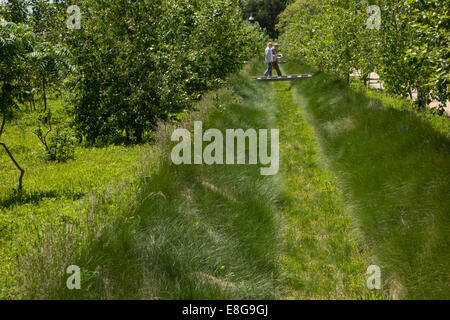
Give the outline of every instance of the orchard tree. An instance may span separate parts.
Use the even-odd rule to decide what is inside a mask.
[[[361,79],[366,85],[369,73],[375,71],[380,74],[386,90],[393,94],[413,98],[413,94],[416,90],[418,97],[415,105],[425,108],[433,98],[439,101],[441,114],[449,96],[448,86],[450,78],[450,33],[449,2],[436,0],[386,0],[368,1],[322,0],[309,1],[298,0],[288,6],[285,12],[280,17],[279,29],[283,31],[282,40],[290,54],[301,57],[305,62],[317,66],[321,70],[329,71],[346,76],[354,69],[361,71]],[[369,28],[370,15],[369,4],[377,4],[381,14],[379,28]]]
[[[64,39],[67,17],[67,9],[70,4],[75,3],[75,1],[59,0],[28,0],[33,9],[30,15],[29,23],[30,23],[36,35],[44,42],[57,43],[61,43]]]
[[[424,84],[425,74],[430,71],[420,63],[412,64],[405,58],[405,54],[412,45],[414,35],[413,35],[410,22],[404,18],[410,14],[402,3],[395,0],[383,0],[382,10],[383,14],[382,23],[380,33],[380,45],[378,49],[380,57],[380,67],[378,72],[383,80],[386,90],[393,94],[406,97],[408,94],[411,99],[413,96],[413,91],[417,88],[421,107],[425,107],[427,94],[424,90]]]
[[[432,97],[440,102],[439,110],[442,115],[446,102],[450,97],[450,92],[448,88],[450,81],[450,5],[449,1],[429,0],[405,0],[405,8],[410,14],[404,18],[412,21],[411,28],[413,36],[412,46],[408,48],[406,58],[407,62],[414,66],[421,65],[428,70],[423,86],[431,91]]]
[[[236,71],[261,48],[262,35],[257,26],[243,20],[238,4],[235,0],[196,0],[188,1],[166,0],[151,0],[135,1],[119,0],[112,3],[105,0],[83,0],[79,4],[83,11],[83,18],[80,30],[68,31],[65,37],[73,55],[78,71],[73,82],[75,122],[78,130],[92,143],[119,142],[124,139],[129,142],[142,142],[145,133],[153,129],[159,120],[170,120],[180,113],[191,108],[203,93],[223,81],[230,72]]]
[[[277,31],[282,33],[289,30],[288,28],[291,24],[296,22],[300,18],[315,17],[320,13],[323,4],[323,0],[296,0],[298,1],[289,2],[285,9],[279,15],[277,19],[278,21],[276,28]]]
[[[68,71],[74,71],[74,69],[68,62],[68,60],[71,56],[69,50],[61,45],[57,45],[53,46],[46,42],[38,43],[34,48],[33,52],[28,54],[28,68],[31,69],[29,74],[33,76],[33,79],[34,86],[41,89],[44,108],[42,112],[47,112],[47,93],[48,87],[60,83],[68,73]]]
[[[326,22],[322,18],[325,13],[325,8],[319,0],[310,1],[306,0],[299,0],[294,3],[289,5],[286,10],[280,17],[280,22],[278,26],[279,30],[283,31],[283,35],[281,41],[283,44],[284,51],[290,55],[299,57],[305,62],[319,67],[320,71],[327,69],[327,63],[326,58],[330,52],[325,43],[331,40],[331,35],[321,31],[326,29]]]

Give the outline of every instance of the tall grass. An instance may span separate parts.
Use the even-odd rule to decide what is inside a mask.
[[[342,299],[383,298],[382,293],[370,292],[365,286],[365,272],[370,260],[368,249],[361,245],[351,225],[351,220],[345,213],[331,173],[323,171],[318,160],[312,134],[302,119],[288,89],[283,96],[284,85],[257,82],[249,78],[249,74],[260,73],[262,65],[249,64],[245,70],[229,79],[229,87],[212,93],[198,105],[198,111],[187,116],[179,126],[192,130],[194,120],[203,120],[203,129],[214,128],[222,129],[277,128],[282,130],[282,149],[285,154],[280,175],[273,177],[261,176],[259,166],[247,165],[187,165],[175,166],[170,159],[171,144],[170,136],[176,126],[162,123],[157,132],[156,152],[160,155],[157,167],[152,165],[143,178],[137,209],[124,216],[102,234],[74,263],[82,267],[82,290],[69,291],[65,286],[65,276],[49,292],[49,298],[68,299],[311,299],[325,298]]]
[[[241,165],[187,165],[175,166],[170,159],[171,144],[170,136],[175,126],[168,124],[160,124],[157,147],[160,157],[157,170],[152,170],[144,177],[138,209],[128,219],[137,222],[127,224],[122,220],[91,245],[88,251],[76,262],[89,277],[84,282],[80,291],[68,291],[64,286],[64,277],[59,286],[52,291],[51,298],[110,299],[274,299],[277,295],[278,279],[277,256],[278,249],[277,226],[274,208],[278,190],[272,178],[260,175],[259,166]],[[211,94],[198,105],[199,111],[188,116],[179,126],[192,129],[193,120],[203,120],[203,129],[216,128],[223,130],[230,128],[273,128],[275,119],[275,106],[270,85],[258,85],[247,78],[248,71],[234,76],[229,82],[240,84]]]
[[[26,131],[33,129],[36,125],[27,118],[31,114],[25,114],[8,124],[2,138],[10,148],[19,163],[25,168],[24,189],[22,193],[16,192],[18,171],[5,152],[0,151],[0,299],[37,298],[46,296],[48,291],[65,273],[66,269],[73,261],[103,229],[117,219],[134,200],[141,173],[141,163],[148,160],[151,154],[149,145],[135,146],[111,146],[104,148],[89,148],[81,145],[76,148],[75,159],[62,163],[46,161],[39,157],[44,149],[38,138]],[[54,111],[54,122],[68,122],[62,101],[51,99],[48,106]]]
[[[382,267],[384,287],[393,298],[449,298],[449,274],[450,144],[445,122],[405,110],[396,100],[349,88],[344,82],[326,74],[319,74],[311,79],[288,83],[262,83],[250,79],[248,75],[261,73],[263,66],[251,63],[239,74],[232,76],[227,87],[211,93],[198,104],[198,111],[190,114],[178,125],[162,123],[156,133],[156,143],[149,152],[148,146],[95,149],[79,148],[75,160],[60,164],[45,162],[35,157],[38,148],[37,141],[12,125],[5,134],[17,157],[28,169],[25,182],[26,192],[19,197],[10,190],[15,185],[14,170],[2,170],[0,190],[0,238],[1,298],[110,299],[376,299],[386,298],[385,291],[369,291],[365,285],[367,265],[376,264]],[[203,120],[203,129],[280,128],[281,169],[277,177],[260,176],[260,165],[174,165],[169,157],[173,144],[169,139],[175,127],[183,127],[192,131],[195,120]],[[72,264],[81,266],[82,290],[67,290],[65,268]],[[311,71],[301,64],[289,64],[284,68],[291,73]],[[8,168],[3,154],[0,158],[1,169]]]
[[[280,198],[279,212],[282,222],[282,248],[280,256],[282,275],[283,297],[289,299],[386,299],[386,291],[369,290],[366,285],[368,267],[376,262],[369,247],[363,241],[355,227],[355,223],[344,206],[342,193],[338,189],[335,175],[324,167],[318,148],[315,135],[304,119],[304,110],[295,102],[292,91],[292,82],[276,82],[275,87],[277,95],[278,117],[281,133],[280,139],[283,158],[282,165],[282,180],[283,192]],[[306,73],[312,71],[305,66],[301,72]]]
[[[450,299],[450,142],[448,136],[421,115],[401,108],[394,108],[383,100],[349,88],[343,81],[327,74],[319,74],[311,79],[295,84],[296,98],[306,111],[308,121],[313,127],[328,165],[337,175],[346,204],[351,209],[363,232],[368,246],[372,248],[379,260],[385,286],[389,287],[392,298],[427,299]],[[298,66],[291,64],[286,68],[293,73]]]

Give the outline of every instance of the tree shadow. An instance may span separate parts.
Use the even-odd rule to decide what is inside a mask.
[[[58,191],[54,190],[25,192],[18,192],[16,189],[14,192],[5,198],[0,198],[0,207],[7,209],[12,207],[16,205],[20,205],[32,203],[33,204],[38,204],[42,200],[46,198],[60,198],[64,197],[71,200],[75,201],[81,199],[86,195],[84,193],[74,192],[68,190]]]

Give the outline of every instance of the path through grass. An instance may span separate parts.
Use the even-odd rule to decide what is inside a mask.
[[[260,175],[259,165],[173,165],[169,157],[172,144],[168,140],[175,127],[169,125],[160,128],[158,145],[161,158],[157,169],[148,173],[141,194],[140,204],[135,212],[106,232],[74,263],[82,268],[84,276],[81,291],[68,291],[62,278],[60,286],[51,291],[51,298],[114,299],[205,299],[379,298],[377,293],[370,292],[365,286],[365,272],[369,262],[366,249],[361,254],[349,217],[345,215],[332,175],[322,169],[317,157],[314,139],[292,98],[291,89],[284,84],[261,83],[250,79],[247,71],[230,79],[231,87],[217,94],[213,93],[199,105],[199,110],[180,125],[192,129],[193,120],[203,120],[203,130],[210,128],[226,129],[281,128],[282,172],[274,177]],[[250,73],[259,73],[261,68],[254,66]]]
[[[282,221],[283,252],[281,256],[281,268],[283,272],[283,283],[285,297],[291,299],[379,299],[385,297],[382,291],[369,291],[366,286],[367,277],[365,274],[368,266],[373,264],[370,248],[363,244],[352,220],[344,206],[341,193],[337,187],[335,176],[326,169],[320,157],[316,139],[313,132],[304,120],[302,107],[294,101],[291,82],[277,82],[275,85],[281,134],[283,190],[280,214]]]
[[[397,110],[388,106],[382,101],[351,89],[342,81],[326,74],[319,74],[312,78],[295,84],[293,89],[297,101],[303,106],[309,123],[314,128],[324,159],[332,171],[336,173],[346,206],[352,210],[353,215],[365,237],[368,246],[372,248],[379,261],[385,287],[389,288],[392,298],[429,299],[450,299],[450,140],[413,112]],[[286,67],[292,73],[297,72],[300,66],[292,64]]]
[[[142,191],[141,204],[132,217],[137,225],[122,223],[103,235],[100,240],[92,245],[89,251],[75,263],[91,276],[83,285],[83,290],[71,292],[62,287],[53,292],[55,298],[200,299],[275,299],[278,295],[278,273],[277,258],[278,246],[275,207],[278,190],[273,178],[260,175],[259,166],[241,165],[174,165],[170,159],[171,144],[169,138],[175,126],[160,127],[160,149],[161,157],[158,171],[149,174]],[[200,112],[194,113],[191,119],[186,119],[181,125],[192,130],[192,120],[203,120],[203,130],[217,128],[224,132],[229,128],[272,128],[275,123],[275,105],[272,91],[269,85],[260,86],[248,79],[247,75],[237,75],[232,81],[239,83],[234,89],[222,90],[217,101],[213,93],[199,105]]]

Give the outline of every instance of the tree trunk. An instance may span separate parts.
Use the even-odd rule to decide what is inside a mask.
[[[126,143],[129,143],[130,141],[130,130],[128,127],[125,129],[126,137]]]
[[[47,104],[46,91],[46,85],[45,76],[43,76],[42,80],[43,96],[44,104],[44,108],[43,112],[46,112],[47,108]]]
[[[22,191],[22,182],[25,171],[18,163],[13,156],[6,145],[2,142],[0,142],[0,145],[4,147],[5,150],[17,168],[19,169],[20,173],[18,188],[18,191]],[[2,124],[1,122],[0,131],[0,138],[2,134],[5,126],[6,120],[6,115],[3,115]]]
[[[140,125],[137,125],[135,130],[136,142],[138,143],[142,143],[143,139],[143,126],[139,124]]]
[[[6,120],[6,114],[4,114],[3,117],[2,122],[0,128],[0,138],[2,134],[5,126]]]
[[[413,95],[411,87],[408,87],[408,93],[411,100],[413,100]]]
[[[427,102],[427,98],[426,93],[423,92],[425,91],[420,88],[417,88],[417,105],[420,109],[424,109],[426,108],[428,103]]]
[[[35,111],[36,109],[34,95],[31,96],[32,107],[32,111]]]
[[[22,186],[22,182],[25,171],[17,162],[11,153],[6,145],[2,142],[0,142],[0,145],[4,147],[5,150],[17,168],[19,169],[20,173],[18,188],[18,191],[22,191],[23,187]]]

